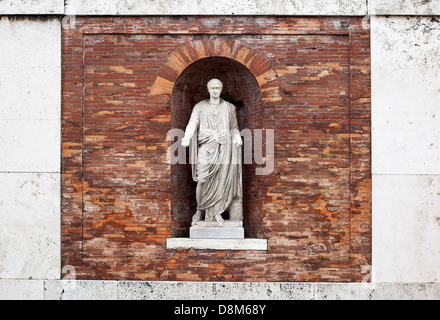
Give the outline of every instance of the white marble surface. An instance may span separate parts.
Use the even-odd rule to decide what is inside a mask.
[[[61,26],[59,17],[46,18],[24,16],[20,17],[5,17],[0,17],[0,35],[2,43],[0,49],[0,197],[0,278],[37,279],[58,279],[60,275],[60,193],[61,93]]]
[[[246,14],[307,15],[366,15],[368,9],[368,14],[373,15],[440,15],[440,2],[436,0],[329,0],[322,1],[288,0],[245,0],[223,1],[201,0],[107,0],[104,5],[103,1],[81,0],[1,0],[0,5],[0,14],[22,15],[29,14],[61,14],[65,13],[69,15],[82,14],[96,15],[105,14],[118,14],[122,15],[135,14]]]
[[[17,18],[3,16],[0,20],[0,33],[2,41],[0,48],[0,98],[1,103],[0,124],[0,172],[60,172],[60,160],[61,124],[60,120],[61,100],[61,25],[58,17],[43,19],[25,17]]]
[[[1,223],[0,228],[0,278],[39,279],[48,279],[59,278],[60,270],[60,231],[61,226],[60,207],[60,179],[59,174],[0,173],[0,219]]]
[[[232,238],[237,239],[244,239],[244,227],[222,227],[190,227],[190,238],[201,239],[219,239],[223,238],[230,239]]]
[[[119,299],[124,300],[153,299],[184,300],[198,299],[199,300],[256,300],[297,299],[311,299],[314,295],[314,286],[306,283],[282,282],[259,282],[177,282],[173,281],[167,282],[145,282],[121,281],[118,287]]]
[[[0,32],[2,44],[0,48],[0,99],[1,103],[0,114],[0,120],[20,120],[60,119],[61,81],[61,33],[60,22],[58,18],[51,18],[44,20],[26,17],[17,19],[5,16],[0,18]]]
[[[203,239],[181,238],[168,238],[166,244],[167,250],[193,249],[208,250],[267,250],[267,239]]]
[[[119,295],[118,289],[120,281],[96,281],[74,280],[62,280],[58,281],[54,280],[52,281],[46,281],[45,288],[45,299],[50,300],[117,300]]]
[[[0,3],[0,14],[64,14],[64,0],[2,0]]]
[[[440,174],[440,66],[438,58],[440,54],[440,20],[436,21],[430,17],[372,17],[371,22],[372,78],[372,166],[373,174]]]
[[[440,15],[440,1],[436,0],[368,0],[368,13],[371,15]]]
[[[0,279],[0,300],[44,300],[44,288],[45,282],[42,280],[28,280],[6,279]]]
[[[57,232],[59,228],[60,218],[60,183],[59,174],[54,173],[50,174],[44,173],[0,173],[0,220],[2,226],[52,226],[54,231]]]
[[[0,68],[47,68],[49,67],[61,69],[61,25],[59,19],[55,17],[44,19],[39,19],[38,17],[26,16],[20,18],[4,16],[0,18],[0,32],[2,44],[0,47],[0,59],[1,63]]]
[[[425,282],[440,281],[440,175],[374,175],[373,180],[373,218],[372,222],[373,238],[373,255],[372,264],[373,281],[382,282]]]
[[[59,279],[60,275],[60,227],[55,228],[52,226],[29,226],[25,225],[3,226],[0,226],[0,242],[2,246],[0,250],[0,278],[25,279]]]
[[[3,150],[0,154],[0,172],[60,172],[60,150],[61,120],[0,120],[0,150]]]
[[[0,280],[0,300],[26,300],[30,299],[39,300],[190,300],[218,300],[221,305],[223,300],[360,300],[440,300],[440,283],[337,283],[267,282],[187,282],[165,281],[111,281],[89,280]]]
[[[61,109],[60,111],[61,101],[61,73],[59,68],[38,68],[18,67],[2,68],[0,65],[0,99],[1,103],[0,114],[0,119],[11,119],[15,120],[20,119],[32,120],[47,119],[57,120],[60,119]]]
[[[440,67],[438,58],[440,54],[440,20],[434,17],[416,17],[372,17],[371,22],[372,98],[372,170],[373,174],[372,197],[372,252],[373,256],[372,271],[374,281],[394,282],[417,281],[423,282],[440,281],[440,125]]]
[[[135,14],[158,15],[203,15],[207,14],[226,15],[333,15],[366,15],[367,11],[367,3],[363,0],[325,0],[323,1],[315,0],[243,0],[223,1],[201,0],[163,0],[149,1],[123,0],[107,0],[104,6],[101,1],[79,0],[66,0],[65,13],[69,15],[131,15]]]

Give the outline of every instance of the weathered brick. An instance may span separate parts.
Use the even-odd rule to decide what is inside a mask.
[[[363,266],[371,264],[370,62],[369,31],[362,28],[362,18],[310,17],[106,17],[76,17],[76,28],[64,29],[63,39],[62,234],[63,265],[73,265],[80,279],[121,279],[203,281],[361,281]],[[248,164],[243,167],[245,231],[248,236],[270,239],[268,252],[249,251],[165,250],[166,237],[187,235],[191,216],[195,209],[195,188],[188,165],[169,165],[166,161],[166,151],[171,142],[165,140],[170,128],[184,129],[194,104],[207,97],[206,82],[213,77],[220,77],[225,85],[224,92],[243,102],[243,106],[237,108],[240,129],[275,129],[275,166],[272,175],[255,176],[256,164]]]

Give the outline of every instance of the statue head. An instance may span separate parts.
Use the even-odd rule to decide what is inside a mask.
[[[223,86],[222,82],[220,80],[213,78],[215,79],[211,79],[207,84],[207,88],[211,96],[212,97],[216,98],[220,97],[221,91],[222,93]]]

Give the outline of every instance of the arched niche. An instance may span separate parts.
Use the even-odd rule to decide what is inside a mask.
[[[247,67],[234,59],[218,56],[201,58],[186,67],[175,82],[171,100],[172,127],[185,130],[194,105],[200,101],[210,97],[206,86],[208,81],[213,78],[217,78],[221,80],[224,86],[222,94],[229,98],[236,106],[239,129],[252,133],[254,129],[260,129],[262,120],[261,112],[263,103],[260,87],[255,77]],[[192,214],[196,211],[196,202],[195,197],[196,183],[192,180],[190,164],[174,164],[171,169],[172,175],[172,196],[171,200],[172,220],[172,237],[188,237]],[[258,190],[258,181],[259,177],[255,175],[255,163],[243,163],[243,208],[245,233],[247,237],[262,237],[261,207],[260,194]]]

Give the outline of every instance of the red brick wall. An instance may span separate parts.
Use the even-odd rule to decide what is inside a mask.
[[[192,280],[199,281],[361,281],[366,275],[361,272],[371,263],[370,75],[369,32],[360,18],[218,17],[93,17],[77,18],[75,28],[64,29],[63,39],[62,248],[63,265],[74,265],[78,279]],[[187,235],[190,218],[195,208],[194,187],[188,165],[169,165],[166,160],[166,151],[172,142],[165,140],[168,130],[175,127],[184,130],[193,104],[207,97],[206,82],[213,77],[219,77],[225,84],[224,92],[244,102],[238,111],[240,129],[275,129],[274,173],[264,176],[255,175],[256,164],[244,165],[244,213],[246,234],[251,237],[268,238],[268,252],[249,251],[165,250],[166,238]]]

